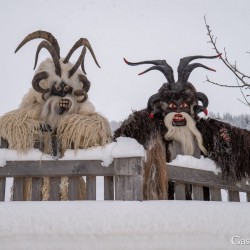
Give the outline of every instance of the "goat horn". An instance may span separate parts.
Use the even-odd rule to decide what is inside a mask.
[[[32,84],[32,85],[35,91],[36,91],[43,94],[42,96],[44,100],[44,95],[49,92],[50,92],[50,89],[49,88],[45,89],[41,88],[40,84],[39,86],[41,80],[46,79],[47,79],[49,75],[46,71],[42,71],[38,73],[33,77]]]
[[[59,58],[54,48],[51,44],[46,41],[42,41],[39,45],[37,49],[36,54],[34,68],[34,70],[37,64],[38,58],[38,56],[42,48],[46,48],[50,53],[52,57],[55,67],[55,72],[60,78],[61,76],[61,67],[60,63]]]
[[[217,58],[221,56],[221,54],[219,54],[215,56],[200,56],[202,55],[194,56],[185,57],[181,59],[180,60],[179,65],[177,70],[178,72],[178,82],[183,82],[181,83],[186,84],[187,81],[189,76],[193,69],[194,69],[197,67],[202,67],[211,70],[215,71],[214,70],[205,66],[201,64],[196,64],[188,65],[192,60],[199,59],[213,59]]]
[[[74,45],[69,52],[65,58],[63,62],[64,63],[68,63],[70,58],[75,51],[77,49],[82,46],[86,46],[89,50],[97,66],[100,68],[100,66],[96,58],[93,50],[90,43],[89,42],[86,38],[80,38]],[[84,68],[84,59],[85,54],[83,49],[80,57],[82,57],[82,64],[81,66],[83,71],[85,71]],[[79,65],[79,59],[75,65],[78,65],[79,68],[80,63]],[[82,55],[83,53],[84,55]],[[86,72],[85,73],[86,75]]]
[[[56,39],[51,33],[44,31],[38,30],[40,31],[36,31],[32,33],[31,33],[23,39],[23,40],[18,46],[15,51],[15,53],[24,45],[28,42],[34,39],[41,38],[45,39],[46,40],[51,43],[51,44],[54,48],[59,58],[60,58],[60,48],[58,43]]]
[[[153,64],[156,66],[153,66],[150,68],[144,71],[139,74],[140,75],[152,70],[158,70],[162,72],[170,84],[175,82],[173,72],[173,70],[171,66],[167,64],[168,63],[164,60],[157,60],[145,61],[133,63],[128,61],[124,58],[125,63],[126,63],[131,66],[134,66],[144,64]]]

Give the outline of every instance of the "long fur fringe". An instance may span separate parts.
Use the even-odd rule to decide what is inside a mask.
[[[96,146],[103,146],[111,141],[111,132],[110,127],[108,122],[105,118],[100,115],[96,113],[90,113],[86,114],[77,115],[79,114],[68,115],[63,118],[59,123],[57,130],[57,134],[61,145],[60,145],[63,152],[67,149],[72,148],[76,150],[79,149],[85,149],[89,147]]]
[[[33,148],[35,141],[42,139],[42,133],[40,130],[40,126],[43,122],[38,121],[33,119],[28,111],[24,110],[20,110],[18,109],[5,114],[0,119],[0,137],[1,137],[7,140],[9,144],[9,148],[15,149],[20,153],[26,152],[28,148]]]
[[[144,171],[144,177],[143,192],[145,200],[163,200],[167,199],[168,189],[168,177],[166,159],[166,152],[165,145],[161,137],[158,135],[151,139],[147,148],[147,160],[145,164]]]

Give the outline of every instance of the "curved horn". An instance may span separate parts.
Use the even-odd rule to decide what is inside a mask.
[[[40,85],[39,86],[41,80],[46,79],[47,79],[49,75],[46,71],[42,71],[38,73],[33,77],[32,84],[32,85],[35,91],[36,91],[43,94],[42,97],[44,100],[44,95],[49,92],[50,92],[50,89],[49,88],[45,89],[41,88]]]
[[[153,95],[149,98],[147,105],[147,108],[151,110],[155,109],[154,108],[154,104],[158,101],[160,100],[159,94],[157,93]]]
[[[89,91],[90,87],[91,84],[87,78],[87,77],[82,74],[78,75],[78,78],[81,83],[82,81],[83,87],[82,89],[86,91],[86,93]]]
[[[197,92],[196,95],[197,99],[202,102],[203,105],[206,109],[208,106],[209,102],[207,97],[204,93],[200,92]]]
[[[150,68],[144,71],[139,74],[140,75],[152,70],[158,70],[162,72],[170,84],[175,82],[174,77],[173,70],[171,66],[167,64],[168,63],[164,60],[159,60],[145,61],[133,63],[128,61],[124,58],[125,63],[131,66],[135,66],[143,64],[153,64],[156,66],[153,66]]]
[[[76,72],[80,65],[81,65],[82,70],[85,75],[86,75],[86,72],[84,66],[84,60],[86,53],[86,48],[84,45],[84,48],[83,48],[81,53],[80,56],[77,61],[74,65],[70,70],[68,76],[69,78]]]
[[[39,45],[37,49],[36,54],[34,68],[34,70],[37,64],[38,58],[38,56],[42,48],[46,48],[50,53],[52,57],[55,67],[55,72],[60,78],[61,76],[61,68],[59,58],[54,48],[51,44],[46,41],[42,41]]]
[[[69,52],[65,58],[63,62],[64,63],[68,63],[70,58],[76,49],[77,49],[82,46],[86,46],[89,50],[97,66],[100,68],[100,65],[99,65],[94,53],[93,49],[92,48],[90,43],[89,42],[86,38],[80,38],[74,45]],[[83,71],[85,71],[84,68],[84,59],[85,53],[82,60],[82,67]],[[81,56],[84,53],[83,50],[82,51]],[[76,62],[75,66],[77,64]],[[85,74],[87,73],[85,72],[84,72]],[[85,52],[86,54],[86,51]],[[79,65],[78,66],[79,68]]]
[[[193,69],[194,69],[197,67],[202,67],[211,70],[215,71],[214,70],[209,68],[204,65],[200,64],[196,63],[198,64],[187,65],[193,60],[198,59],[213,59],[217,58],[221,56],[221,54],[219,54],[215,56],[200,56],[202,55],[195,56],[185,57],[181,59],[180,60],[179,65],[177,70],[178,72],[178,82],[183,82],[181,83],[186,84],[187,81],[189,76]]]
[[[38,30],[40,31],[36,31],[32,33],[31,33],[23,39],[23,40],[18,46],[15,51],[15,53],[24,45],[28,42],[34,39],[41,38],[45,39],[46,40],[51,43],[51,44],[54,48],[59,58],[60,58],[60,48],[58,43],[56,39],[51,33],[44,31]]]
[[[84,96],[84,98],[80,100],[77,100],[78,103],[82,103],[86,101],[88,98],[88,96],[85,90],[81,89],[82,90],[77,90],[73,93],[77,96]]]

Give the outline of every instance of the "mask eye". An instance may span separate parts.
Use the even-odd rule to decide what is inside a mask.
[[[69,86],[65,86],[64,89],[64,91],[68,91],[69,90]]]
[[[60,86],[56,86],[55,88],[57,91],[61,91],[61,87]]]
[[[168,108],[172,109],[176,108],[176,104],[172,102],[171,101],[168,105]]]
[[[182,108],[186,108],[190,106],[185,102],[184,102],[179,106]]]

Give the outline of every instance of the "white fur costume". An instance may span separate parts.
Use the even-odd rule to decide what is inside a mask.
[[[95,108],[91,102],[87,99],[87,92],[89,87],[84,90],[84,83],[79,79],[79,75],[88,81],[82,70],[76,68],[72,75],[68,74],[75,65],[67,61],[65,64],[65,58],[60,58],[59,52],[52,56],[53,60],[49,58],[45,60],[41,63],[36,71],[33,79],[42,72],[46,72],[47,77],[39,80],[36,89],[32,81],[33,86],[23,98],[21,103],[19,109],[7,113],[0,118],[0,137],[8,141],[9,148],[14,149],[21,153],[25,153],[29,149],[34,147],[35,142],[40,141],[44,141],[44,153],[51,153],[51,134],[53,133],[57,138],[62,155],[65,150],[71,148],[76,149],[83,149],[94,146],[102,146],[110,142],[111,133],[108,121],[102,116],[95,112]],[[41,31],[37,31],[29,35],[31,40],[37,38],[43,38],[52,43],[52,46],[46,42],[46,46],[51,46],[54,51],[57,44],[53,45],[51,38],[52,34]],[[49,199],[49,178],[43,178],[43,186],[42,190],[44,200]],[[67,180],[63,176],[61,184],[61,197],[63,200],[67,199]],[[60,95],[53,94],[52,88],[59,89],[64,86],[73,91]],[[27,179],[25,187],[25,199],[30,199],[30,189],[31,181]],[[82,53],[85,55],[86,51],[85,44],[93,56],[91,47],[86,38],[82,44],[76,48],[84,45],[84,49]],[[59,60],[61,74],[55,73],[57,69],[55,62],[55,58]],[[61,105],[65,100],[67,104],[61,113],[59,112]],[[41,129],[49,126],[53,132]],[[39,88],[48,91],[44,93],[38,92]],[[82,192],[81,199],[84,195],[84,186],[82,182]],[[84,92],[84,102],[82,98]],[[84,56],[80,59],[84,60]]]

